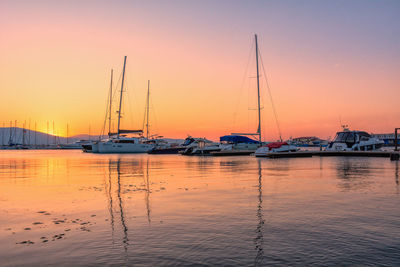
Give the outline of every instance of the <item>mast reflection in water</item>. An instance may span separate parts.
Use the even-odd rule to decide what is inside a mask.
[[[255,239],[255,241],[257,253],[255,260],[255,266],[265,266],[267,263],[266,257],[264,255],[264,244],[263,229],[265,221],[264,222],[263,213],[263,209],[262,204],[263,200],[262,183],[262,171],[261,164],[260,160],[257,160],[258,170],[258,196],[257,215],[258,223],[256,231],[257,235]]]

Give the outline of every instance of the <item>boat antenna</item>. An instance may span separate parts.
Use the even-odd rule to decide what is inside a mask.
[[[261,120],[260,103],[260,94],[259,77],[259,70],[258,53],[258,47],[257,34],[255,34],[255,40],[256,58],[257,76],[257,86],[258,104],[258,128],[257,132],[259,136],[259,141],[261,145],[262,140],[261,127]]]
[[[119,109],[118,114],[118,124],[117,139],[119,139],[120,129],[120,121],[121,117],[122,101],[123,94],[124,78],[125,74],[126,60],[127,56],[125,56],[124,59],[123,70],[121,86],[120,99]]]
[[[348,127],[348,125],[347,124],[343,124],[341,118],[341,114],[339,117],[340,126],[343,128],[343,131],[349,130]]]

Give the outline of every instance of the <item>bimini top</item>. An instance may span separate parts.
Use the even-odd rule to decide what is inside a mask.
[[[249,143],[254,144],[259,143],[259,142],[253,139],[249,138],[245,136],[235,135],[225,135],[220,137],[220,142],[224,142],[222,141],[233,143]]]

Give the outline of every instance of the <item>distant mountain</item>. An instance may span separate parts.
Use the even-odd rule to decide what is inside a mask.
[[[53,135],[31,130],[21,128],[17,127],[0,127],[0,145],[18,144],[33,145],[52,145],[63,144],[72,143],[76,141],[83,140],[99,140],[99,135],[93,135],[83,134],[72,136],[67,139],[66,137],[61,137]],[[169,143],[176,143],[181,144],[185,140],[179,139],[163,138]],[[107,138],[109,136],[101,136],[101,139]]]
[[[67,138],[65,137],[61,137],[53,135],[31,130],[21,128],[17,127],[0,127],[0,145],[8,145],[9,143],[18,144],[43,145],[66,144],[68,139],[68,143],[72,143],[79,140],[90,140],[88,139],[94,140],[99,138],[99,136],[90,136],[86,134],[78,135]]]

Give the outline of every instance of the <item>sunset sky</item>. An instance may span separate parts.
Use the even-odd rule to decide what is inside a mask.
[[[257,127],[256,118],[256,99],[254,33],[258,35],[259,47],[276,109],[283,138],[315,135],[326,139],[340,129],[340,121],[352,128],[376,133],[391,132],[400,125],[400,1],[345,0],[341,1],[235,1],[231,0],[183,1],[99,1],[38,1],[0,0],[0,127],[9,126],[10,120],[17,120],[20,127],[24,121],[37,122],[37,129],[46,133],[46,123],[55,121],[57,134],[66,135],[66,124],[70,126],[70,135],[87,133],[90,125],[93,134],[100,133],[103,124],[110,81],[110,70],[114,69],[114,81],[120,80],[123,58],[127,55],[127,92],[124,104],[123,128],[142,128],[148,79],[151,81],[150,131],[170,138],[185,138],[187,134],[216,140],[219,136],[233,132],[255,132]],[[278,139],[278,132],[266,86],[264,74],[261,68],[262,120],[264,140]]]

